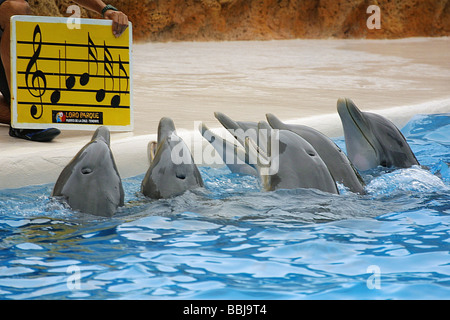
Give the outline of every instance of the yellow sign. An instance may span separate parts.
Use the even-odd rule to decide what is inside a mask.
[[[53,127],[61,129],[86,130],[96,129],[100,125],[108,126],[111,130],[126,131],[133,129],[132,86],[132,70],[131,51],[132,41],[131,22],[127,30],[118,38],[114,38],[110,20],[80,19],[80,24],[74,27],[68,18],[29,16],[15,16],[11,18],[12,94],[12,126],[16,128],[44,128]]]

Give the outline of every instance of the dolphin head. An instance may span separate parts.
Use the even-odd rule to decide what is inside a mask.
[[[101,127],[95,132],[91,141],[85,146],[80,151],[64,169],[61,173],[55,185],[52,196],[63,196],[71,207],[76,210],[95,215],[104,216],[112,216],[116,211],[119,206],[123,206],[124,202],[124,193],[121,180],[111,151],[109,145],[109,130],[105,127]]]
[[[359,170],[367,170],[379,166],[391,167],[392,166],[405,168],[419,164],[414,154],[410,148],[405,138],[398,128],[390,121],[382,116],[377,114],[366,112],[361,112],[351,100],[346,98],[340,98],[337,103],[337,109],[343,125],[348,157]]]
[[[162,118],[158,130],[158,141],[155,145],[154,141],[149,145],[151,164],[141,184],[141,191],[145,196],[156,199],[167,198],[174,196],[179,195],[188,190],[203,186],[203,182],[199,170],[195,164],[189,149],[183,140],[177,134],[172,120],[168,118]]]
[[[337,109],[343,125],[346,145],[348,157],[351,161],[358,169],[363,171],[378,166],[379,162],[379,154],[380,146],[378,141],[374,135],[371,127],[371,123],[367,120],[365,115],[356,106],[353,101],[347,98],[339,98],[337,104]]]
[[[246,138],[246,145],[251,155],[251,159],[257,159],[257,165],[261,178],[264,189],[268,191],[279,189],[308,188],[313,188],[332,193],[339,193],[336,184],[327,167],[315,149],[308,142],[298,135],[288,130],[272,130],[269,135],[267,153],[263,150],[249,137]]]
[[[362,194],[365,193],[364,188],[364,181],[348,158],[336,144],[332,140],[322,133],[315,129],[307,126],[296,124],[285,124],[272,114],[266,114],[266,117],[270,125],[275,129],[280,129],[289,130],[299,135],[309,143],[319,154],[319,155],[327,166],[331,174],[336,182],[342,183],[353,192]]]

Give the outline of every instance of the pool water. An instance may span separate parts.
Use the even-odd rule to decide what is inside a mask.
[[[258,180],[254,177],[232,174],[225,168],[200,167],[206,187],[171,199],[154,201],[145,198],[138,192],[143,175],[123,180],[127,204],[112,218],[100,218],[75,212],[49,197],[53,184],[0,191],[0,299],[450,299],[450,114],[416,115],[402,130],[421,164],[427,168],[417,167],[396,170],[379,168],[362,173],[367,183],[367,195],[355,195],[339,185],[341,196],[305,189],[262,192]],[[345,150],[344,140],[334,139]]]

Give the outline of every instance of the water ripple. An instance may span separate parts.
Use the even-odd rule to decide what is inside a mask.
[[[350,192],[334,195],[314,190],[279,190],[272,192],[262,192],[257,178],[233,174],[225,168],[200,167],[206,188],[188,192],[176,198],[155,201],[147,199],[138,193],[142,175],[123,180],[126,193],[126,204],[115,217],[108,219],[77,213],[48,197],[53,185],[47,185],[0,191],[0,299],[342,299],[388,299],[449,298],[450,262],[450,204],[448,170],[450,155],[448,140],[448,116],[417,116],[405,127],[404,132],[421,163],[429,168],[416,167],[397,170],[379,168],[362,174],[367,182],[367,195],[357,195]],[[368,284],[374,270],[380,270],[381,289],[370,289]]]

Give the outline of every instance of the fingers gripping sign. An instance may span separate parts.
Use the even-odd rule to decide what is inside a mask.
[[[119,37],[126,29],[128,26],[128,18],[125,14],[114,7],[110,5],[107,5],[103,8],[102,13],[104,18],[107,19],[112,20],[112,31],[115,37]]]

